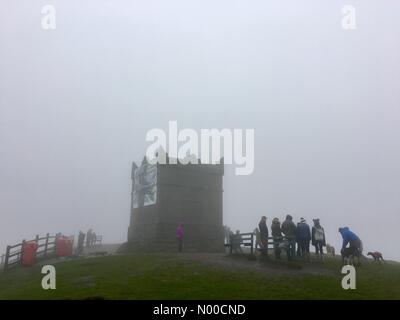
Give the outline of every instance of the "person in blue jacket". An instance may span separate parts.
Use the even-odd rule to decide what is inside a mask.
[[[353,232],[347,227],[342,227],[344,228],[339,228],[339,233],[341,234],[343,241],[342,246],[342,250],[346,248],[349,243],[349,248],[353,248],[358,250],[359,255],[361,255],[363,250],[362,246],[362,242],[360,238]]]
[[[300,254],[303,259],[305,259],[309,260],[310,252],[311,231],[309,226],[304,218],[301,218],[300,224],[299,222],[296,229],[296,239],[297,239],[300,250]]]

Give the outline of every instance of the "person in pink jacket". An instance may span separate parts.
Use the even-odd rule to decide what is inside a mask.
[[[178,240],[178,251],[181,252],[182,252],[183,242],[184,234],[184,230],[183,223],[181,223],[178,227],[176,231],[176,235]]]

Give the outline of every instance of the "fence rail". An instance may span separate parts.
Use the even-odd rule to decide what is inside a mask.
[[[230,254],[232,254],[234,249],[239,247],[242,245],[246,247],[250,247],[251,255],[253,255],[255,249],[259,244],[256,240],[257,237],[255,233],[243,233],[241,234],[234,234],[230,235],[229,239],[229,243],[225,244],[226,247],[229,247],[230,251]],[[268,251],[269,249],[273,249],[276,241],[281,242],[287,240],[291,240],[283,235],[282,237],[268,237],[266,245],[264,249],[260,248],[256,250],[263,251]]]
[[[9,245],[6,249],[6,253],[0,256],[0,267],[5,271],[6,271],[21,264],[21,260],[23,251],[24,244],[28,242],[36,242],[37,246],[37,250],[36,255],[37,260],[42,260],[56,255],[56,241],[60,234],[52,236],[51,237],[49,233],[42,237],[38,235],[33,239],[28,241],[24,240],[20,243],[13,245]],[[91,246],[101,246],[103,241],[103,235],[97,235],[93,242]]]
[[[245,246],[250,247],[251,253],[252,256],[253,254],[255,241],[254,240],[254,233],[244,233],[242,234],[235,234],[231,235],[229,239],[230,243],[228,245],[230,249],[230,254],[232,254],[234,248],[242,245]]]
[[[96,237],[94,241],[94,245],[96,246],[97,245],[102,245],[103,237],[102,235],[96,235]]]
[[[21,264],[21,260],[24,244],[31,241],[36,242],[38,246],[38,250],[36,254],[37,259],[44,259],[49,257],[55,255],[56,247],[56,241],[57,237],[46,234],[47,235],[41,238],[38,234],[35,239],[27,241],[23,240],[22,242],[15,245],[11,245],[7,246],[6,251],[1,260],[3,265],[3,270],[6,271]]]

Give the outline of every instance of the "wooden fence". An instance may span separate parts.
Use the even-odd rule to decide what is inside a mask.
[[[229,243],[225,244],[225,246],[230,248],[230,254],[232,254],[235,249],[235,248],[239,248],[241,246],[250,247],[250,252],[252,256],[254,254],[254,250],[257,246],[256,239],[256,234],[254,233],[244,233],[242,234],[232,234],[229,239]],[[263,250],[267,251],[274,248],[274,242],[278,239],[280,243],[281,242],[288,239],[285,237],[273,238],[275,237],[268,237],[267,245],[266,245],[265,249],[258,249],[259,251],[263,251]]]
[[[56,243],[57,235],[53,236],[46,234],[46,236],[40,238],[38,234],[35,239],[27,241],[25,240],[18,244],[6,247],[6,253],[1,256],[0,263],[0,267],[2,267],[4,271],[6,271],[12,268],[21,264],[21,259],[23,246],[25,242],[33,241],[37,243],[38,247],[36,255],[37,259],[40,260],[52,257],[54,257],[56,252]],[[102,235],[97,235],[93,242],[93,246],[102,246],[103,237]]]
[[[229,241],[230,241],[227,245],[230,249],[230,253],[231,255],[234,249],[239,247],[242,245],[248,247],[250,247],[251,253],[251,255],[253,255],[255,242],[254,240],[255,234],[253,233],[245,233],[241,234],[234,234],[230,236]]]
[[[38,247],[36,255],[37,259],[43,259],[48,258],[55,255],[56,247],[56,236],[51,236],[47,233],[45,237],[41,237],[40,238],[38,234],[35,239],[31,240],[37,243]],[[21,241],[23,242],[11,246],[7,246],[6,252],[3,256],[2,261],[4,263],[3,270],[6,271],[16,266],[20,265],[21,262],[22,250],[26,240]]]
[[[96,237],[94,241],[94,245],[96,246],[99,245],[101,246],[102,245],[103,237],[102,235],[96,235]]]

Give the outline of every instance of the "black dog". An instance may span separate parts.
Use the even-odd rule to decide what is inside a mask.
[[[360,264],[360,253],[357,247],[349,247],[347,248],[342,249],[341,253],[342,257],[342,262],[344,266],[345,263],[347,259],[347,264],[354,265],[354,259],[356,256],[358,260],[358,264]]]

